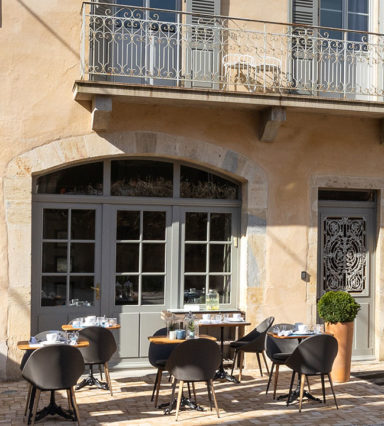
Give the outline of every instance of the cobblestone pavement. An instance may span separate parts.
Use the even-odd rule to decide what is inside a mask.
[[[258,424],[279,425],[283,424],[308,425],[363,425],[384,424],[384,387],[353,376],[347,384],[335,384],[335,388],[340,410],[336,410],[329,388],[326,383],[327,393],[327,401],[325,406],[317,402],[303,401],[303,410],[299,414],[297,404],[287,407],[284,401],[274,401],[271,393],[265,394],[267,376],[261,377],[258,371],[248,370],[244,374],[242,383],[238,385],[227,382],[216,382],[215,386],[220,412],[220,420],[214,412],[209,410],[206,388],[201,384],[197,386],[197,400],[205,409],[204,413],[187,409],[181,411],[178,423],[191,425],[196,424],[240,424],[245,425]],[[129,370],[112,372],[114,396],[110,396],[109,392],[97,389],[82,389],[76,393],[82,425],[151,425],[170,424],[175,422],[174,412],[166,417],[162,411],[154,407],[150,400],[155,375],[153,370],[143,371],[141,375],[133,375]],[[0,383],[0,425],[22,425],[27,386],[23,380],[16,382]],[[353,372],[384,372],[384,362],[353,363]],[[290,375],[288,370],[283,370],[279,376],[278,394],[283,394],[287,392]],[[49,417],[36,424],[49,425],[66,425],[74,423],[53,417]],[[167,380],[163,379],[159,403],[168,401],[170,385]],[[320,379],[310,378],[311,392],[317,396],[321,395]],[[66,408],[67,404],[64,392],[58,392],[57,402]],[[49,393],[44,393],[39,408],[48,403]]]

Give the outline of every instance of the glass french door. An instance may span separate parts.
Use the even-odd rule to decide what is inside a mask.
[[[235,307],[237,303],[237,292],[234,286],[237,275],[238,237],[238,209],[224,208],[205,208],[198,207],[182,209],[181,236],[182,240],[181,253],[181,265],[180,269],[183,292],[180,296],[180,306],[191,304],[205,304],[205,296],[209,290],[216,290],[219,295],[219,302],[221,306]]]
[[[34,216],[32,261],[33,265],[32,308],[32,333],[49,329],[60,329],[61,325],[75,317],[89,315],[100,315],[101,283],[101,206],[86,204],[79,205],[62,203],[43,204],[35,203],[33,209]]]
[[[147,338],[155,329],[165,327],[160,315],[162,310],[169,308],[170,294],[170,284],[171,258],[170,251],[171,207],[149,206],[107,206],[108,211],[106,215],[110,223],[109,284],[109,305],[114,314],[119,317],[122,326],[121,335],[129,335],[130,339],[120,340],[120,358],[141,358],[147,356],[148,344]]]

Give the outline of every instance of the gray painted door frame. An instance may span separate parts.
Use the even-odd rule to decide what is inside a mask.
[[[101,286],[101,279],[102,235],[101,229],[102,217],[102,206],[98,204],[81,204],[61,202],[47,203],[34,202],[32,209],[33,220],[32,235],[32,273],[31,306],[32,314],[31,333],[33,335],[40,331],[50,329],[60,329],[62,324],[66,323],[72,319],[79,316],[92,315],[100,316],[102,309],[101,302],[102,298],[97,297],[94,290],[94,304],[88,307],[70,306],[41,306],[41,301],[42,289],[41,285],[43,275],[52,276],[63,275],[59,273],[42,273],[43,253],[42,251],[44,242],[48,240],[43,238],[43,218],[44,210],[48,209],[69,210],[95,210],[95,237],[94,242],[95,246],[94,255],[94,287]],[[77,276],[70,271],[65,274],[71,276]],[[71,240],[68,235],[68,245]],[[67,292],[69,291],[67,282]]]
[[[183,290],[182,261],[184,250],[182,233],[185,213],[194,211],[205,212],[232,213],[232,277],[231,302],[227,307],[237,307],[238,299],[238,271],[240,219],[240,202],[229,200],[208,200],[188,199],[154,200],[145,198],[127,201],[126,197],[54,195],[37,194],[33,202],[32,251],[32,335],[44,329],[58,328],[63,324],[75,317],[89,315],[105,315],[118,318],[122,325],[121,329],[114,332],[119,348],[114,361],[123,366],[128,361],[130,366],[147,364],[146,360],[148,345],[147,336],[153,334],[154,330],[166,326],[159,316],[162,309],[183,307]],[[82,309],[62,306],[40,307],[40,296],[43,220],[42,212],[44,208],[61,209],[96,209],[96,219],[95,283],[100,283],[101,296],[97,306]],[[149,306],[114,306],[114,294],[116,230],[116,214],[118,210],[135,211],[166,211],[166,291],[164,304]],[[44,323],[39,322],[39,316],[44,316]],[[174,253],[181,253],[177,257]]]
[[[325,284],[324,271],[334,273],[336,269],[332,270],[333,266],[326,266],[336,262],[337,253],[345,255],[348,246],[351,250],[347,253],[352,255],[354,262],[349,262],[350,258],[346,256],[339,257],[339,272],[342,271],[346,275],[360,271],[355,281],[351,280],[348,291],[361,305],[361,309],[355,321],[353,349],[353,359],[368,359],[374,357],[375,304],[375,273],[374,269],[375,243],[376,204],[372,202],[319,201],[318,252],[318,277],[317,294],[319,299],[325,291],[324,286],[328,285],[328,290],[337,288],[337,284]],[[362,233],[358,236],[347,230],[354,223],[357,227],[361,227]],[[355,284],[357,288],[352,288]]]

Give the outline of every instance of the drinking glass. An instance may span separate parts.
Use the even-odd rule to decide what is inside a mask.
[[[78,339],[79,335],[79,332],[78,331],[74,331],[69,334],[69,338],[70,344],[74,345],[77,344]]]

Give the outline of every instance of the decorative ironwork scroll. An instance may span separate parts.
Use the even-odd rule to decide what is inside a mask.
[[[366,234],[367,226],[366,219],[362,217],[326,217],[323,222],[323,231],[322,235],[323,241],[323,291],[336,290],[342,290],[350,292],[359,293],[364,291],[366,284],[368,257],[366,245]]]
[[[118,4],[83,2],[82,14],[81,53],[81,71],[83,79],[109,81],[131,84],[184,87],[206,87],[225,92],[230,91],[294,93],[317,96],[327,94],[336,94],[345,98],[355,95],[365,99],[382,100],[384,89],[382,82],[376,78],[384,64],[384,35],[339,29],[335,31],[329,28],[294,25],[199,14],[190,15],[181,11],[143,8]]]

